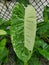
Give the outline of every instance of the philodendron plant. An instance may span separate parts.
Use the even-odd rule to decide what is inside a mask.
[[[14,8],[12,12],[11,23],[11,39],[13,47],[14,50],[19,59],[23,61],[24,63],[24,65],[28,65],[28,60],[30,59],[33,52],[34,42],[35,42],[36,28],[36,12],[34,8],[30,5],[29,5],[26,7],[25,8],[23,4],[16,3],[16,6],[15,4]]]

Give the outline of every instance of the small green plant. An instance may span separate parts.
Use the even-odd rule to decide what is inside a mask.
[[[6,43],[7,41],[5,37],[7,35],[7,31],[5,31],[4,25],[2,25],[4,21],[2,21],[4,20],[0,18],[0,65],[1,65],[7,61],[8,59],[8,51],[6,47]],[[2,28],[2,26],[3,26],[3,27]]]
[[[29,7],[24,8],[24,6],[18,3],[17,3],[14,8],[12,13],[11,24],[11,39],[13,47],[14,50],[19,59],[23,61],[24,63],[24,65],[28,65],[28,63],[27,63],[30,58],[32,55],[34,44],[36,32],[36,13],[34,8],[30,5],[27,6]],[[28,10],[29,10],[29,11],[28,12]]]
[[[0,42],[0,65],[5,62],[5,61],[8,57],[8,52],[7,48],[5,48],[6,43],[6,39],[2,39]]]
[[[9,41],[5,38],[8,37],[6,38],[10,38],[11,42],[8,43],[11,43],[12,41],[12,45],[16,55],[18,58],[14,57],[17,59],[15,60],[17,65],[40,65],[39,58],[40,56],[44,56],[42,57],[47,59],[48,61],[49,59],[49,7],[46,6],[44,10],[43,15],[44,21],[39,23],[36,23],[36,14],[35,10],[30,4],[24,0],[25,1],[19,0],[17,1],[20,3],[16,3],[16,4],[13,9],[12,14],[12,16],[10,20],[6,21],[1,18],[0,19],[0,65],[3,63],[5,63],[6,59],[8,59],[8,55],[9,51],[7,50],[6,43]],[[29,4],[29,7],[28,5]]]

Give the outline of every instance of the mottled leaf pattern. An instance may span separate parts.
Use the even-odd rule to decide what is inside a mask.
[[[30,58],[32,54],[32,51],[28,50],[24,45],[25,44],[24,41],[25,39],[24,39],[24,33],[25,33],[25,31],[24,28],[25,26],[24,26],[24,23],[25,21],[24,21],[24,16],[25,16],[25,9],[24,6],[18,3],[18,4],[15,5],[14,9],[13,9],[13,12],[12,12],[12,18],[11,18],[11,40],[12,40],[13,47],[16,54],[20,60],[24,61],[24,62],[27,62]],[[30,15],[31,18],[32,20],[30,20],[28,19],[29,21],[35,21],[36,20],[36,17],[35,17],[35,20],[34,19],[32,19],[33,17],[32,17],[33,14],[32,15]],[[34,11],[36,10],[29,11],[33,13],[33,12],[35,13]],[[34,7],[31,7],[29,5],[30,9]],[[27,16],[30,14],[27,15]],[[28,13],[26,12],[26,13]],[[31,24],[29,23],[31,25]],[[31,34],[29,33],[29,34]],[[36,15],[35,15],[36,16]],[[32,26],[33,27],[33,26]],[[31,28],[32,29],[32,28]],[[32,32],[33,33],[33,32]],[[33,48],[32,49],[33,49]]]

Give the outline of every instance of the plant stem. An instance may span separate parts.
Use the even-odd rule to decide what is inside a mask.
[[[24,65],[28,65],[28,63],[26,62],[24,62]]]

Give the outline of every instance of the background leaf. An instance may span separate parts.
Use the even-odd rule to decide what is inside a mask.
[[[0,29],[0,35],[6,35],[8,33],[5,31]]]

